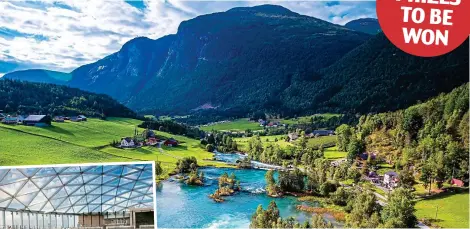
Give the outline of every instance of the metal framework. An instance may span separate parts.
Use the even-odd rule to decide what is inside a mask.
[[[38,213],[58,213],[64,215],[74,215],[109,212],[122,212],[132,207],[137,208],[153,207],[153,177],[151,164],[126,164],[124,165],[84,166],[62,167],[32,168],[0,169],[0,211],[8,211]]]

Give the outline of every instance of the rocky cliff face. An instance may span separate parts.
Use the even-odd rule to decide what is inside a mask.
[[[127,43],[122,50],[95,63],[81,67],[74,71],[71,85],[96,92],[109,94],[130,107],[141,112],[185,112],[203,107],[216,107],[220,109],[235,108],[250,110],[267,104],[274,97],[279,97],[280,93],[294,81],[303,77],[314,79],[315,72],[332,64],[346,53],[369,39],[368,35],[358,32],[314,18],[300,15],[278,6],[265,5],[251,8],[237,8],[221,13],[206,15],[181,23],[177,33],[154,41],[146,38],[138,38]]]

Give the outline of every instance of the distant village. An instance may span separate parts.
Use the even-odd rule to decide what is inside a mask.
[[[177,140],[173,138],[169,138],[165,139],[156,135],[154,131],[147,129],[141,135],[136,130],[133,137],[122,137],[119,142],[114,142],[111,144],[115,147],[123,149],[130,149],[139,148],[145,146],[152,146],[160,148],[163,146],[171,147],[175,147],[180,144]]]
[[[43,127],[50,126],[52,122],[65,122],[66,119],[73,122],[78,122],[87,121],[87,117],[83,115],[71,116],[72,117],[58,116],[52,117],[48,115],[41,115],[37,114],[27,115],[12,115],[0,113],[0,123],[8,125],[23,125],[30,126]]]

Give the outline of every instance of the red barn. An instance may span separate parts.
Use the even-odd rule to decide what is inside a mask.
[[[463,187],[464,186],[464,182],[462,180],[456,179],[452,179],[451,182],[451,184],[459,187]]]
[[[165,147],[166,146],[170,146],[171,147],[176,146],[178,145],[178,141],[172,138],[168,139],[164,142]]]

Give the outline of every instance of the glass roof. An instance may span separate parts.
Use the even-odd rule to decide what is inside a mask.
[[[16,211],[22,210],[27,211],[50,213],[50,212],[76,214],[87,213],[127,211],[128,208],[153,208],[153,183],[152,164],[128,164],[122,165],[82,166],[4,169],[0,169],[0,209],[6,209]]]

